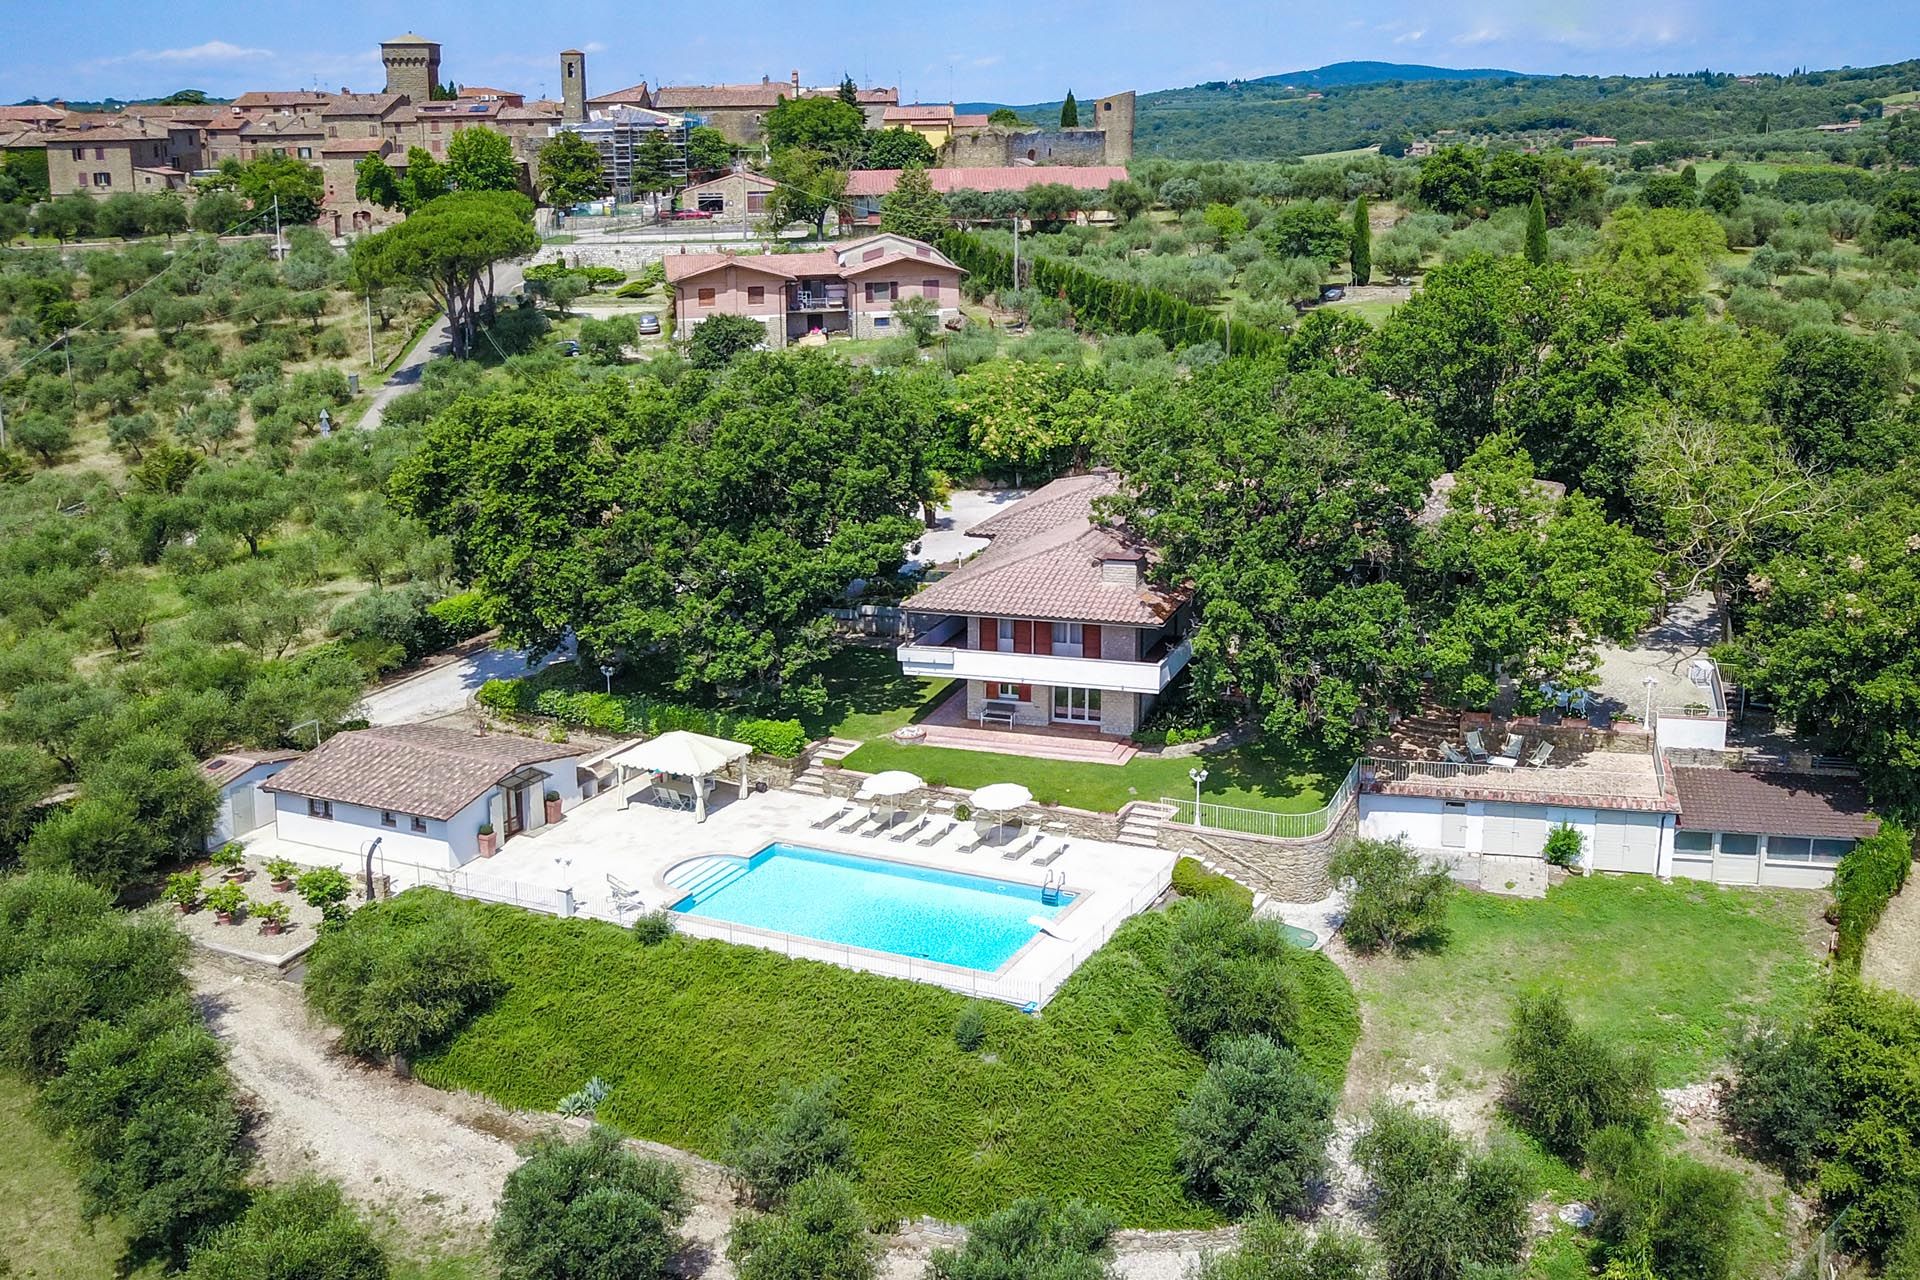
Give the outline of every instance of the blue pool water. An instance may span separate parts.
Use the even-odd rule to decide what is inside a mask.
[[[671,910],[689,915],[984,971],[995,971],[1039,932],[1029,917],[1053,918],[1073,900],[1069,893],[1056,902],[1043,902],[1039,887],[778,843],[763,849],[746,862],[744,873],[722,876],[676,902]]]

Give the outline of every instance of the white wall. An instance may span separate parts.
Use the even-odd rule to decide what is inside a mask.
[[[220,789],[218,807],[213,827],[203,847],[210,851],[238,836],[248,833],[235,831],[234,795],[243,790],[254,791],[256,829],[273,824],[276,807],[272,795],[258,790],[260,784],[295,762],[291,759],[258,764]]]
[[[1726,750],[1727,721],[1725,717],[1671,715],[1663,713],[1657,717],[1655,728],[1656,745],[1659,750],[1690,749],[1720,751]]]
[[[431,867],[451,867],[472,856],[476,850],[475,829],[484,820],[487,796],[480,797],[452,820],[428,819],[426,834],[412,832],[409,815],[396,815],[396,827],[382,826],[379,810],[335,801],[332,820],[308,816],[307,797],[283,793],[275,793],[276,833],[283,840],[358,854],[367,841],[380,837],[382,854],[390,859]],[[450,856],[450,837],[464,852],[457,858]]]

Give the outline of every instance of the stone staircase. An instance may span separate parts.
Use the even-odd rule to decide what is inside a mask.
[[[723,855],[714,855],[690,860],[671,869],[663,881],[676,892],[674,901],[689,897],[702,899],[726,887],[747,873],[748,863],[745,858]]]
[[[797,776],[790,789],[801,794],[816,795],[826,795],[824,763],[841,761],[860,746],[859,742],[837,737],[827,739],[813,752],[808,767]]]
[[[1117,843],[1146,848],[1160,848],[1159,834],[1163,825],[1175,816],[1176,810],[1171,806],[1155,802],[1133,801],[1120,810]]]

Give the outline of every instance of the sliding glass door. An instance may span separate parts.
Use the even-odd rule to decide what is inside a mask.
[[[1101,717],[1101,690],[1054,686],[1053,691],[1052,718],[1057,721],[1099,724]]]

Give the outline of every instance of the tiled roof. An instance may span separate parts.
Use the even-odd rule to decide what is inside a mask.
[[[578,754],[580,748],[507,734],[476,734],[458,729],[421,725],[403,725],[339,733],[264,784],[263,789],[438,819],[450,818],[502,779],[521,768]]]
[[[15,106],[0,106],[0,121],[13,122],[25,122],[56,121],[64,118],[68,114],[64,109],[45,105],[19,105]]]
[[[237,779],[258,765],[296,759],[302,756],[300,750],[268,749],[229,752],[200,762],[201,776],[211,785],[218,788]]]
[[[653,92],[653,105],[657,108],[689,109],[710,108],[772,108],[784,97],[796,96],[791,81],[770,81],[762,83],[702,86],[662,86]],[[857,99],[861,105],[883,106],[897,102],[897,90],[893,89],[857,90]],[[799,97],[828,97],[837,93],[837,88],[803,88],[798,91]]]
[[[961,189],[984,191],[1020,191],[1037,184],[1062,184],[1081,190],[1104,191],[1112,182],[1124,180],[1129,176],[1124,166],[1012,166],[935,168],[926,171],[934,191],[944,194]],[[845,194],[850,197],[883,195],[893,190],[901,173],[897,168],[850,171]]]
[[[951,121],[956,117],[953,106],[946,104],[913,104],[909,105],[889,106],[884,110],[883,119],[889,122],[920,121]]]
[[[647,82],[643,82],[605,94],[593,96],[587,99],[588,106],[627,103],[643,106],[652,105],[651,96]]]
[[[322,117],[345,117],[349,116],[382,115],[401,104],[406,95],[382,92],[378,93],[342,95],[334,98],[321,112]]]
[[[379,152],[388,142],[383,138],[367,137],[328,140],[321,148],[322,154],[361,154]]]
[[[233,99],[232,105],[243,109],[263,107],[277,107],[323,105],[331,101],[335,95],[317,91],[249,91]]]
[[[58,146],[75,145],[91,146],[103,143],[116,143],[164,140],[164,135],[155,135],[136,128],[107,126],[75,131],[57,131],[44,135],[48,145]]]
[[[1865,838],[1878,830],[1878,823],[1869,817],[1866,793],[1855,779],[1834,776],[1711,768],[1675,767],[1672,772],[1679,799],[1680,815],[1677,825],[1682,829],[1825,838]]]
[[[916,594],[904,607],[913,612],[1015,617],[1150,627],[1162,625],[1187,598],[1187,592],[1103,580],[1104,560],[1146,561],[1148,551],[1122,530],[1094,521],[1093,499],[1119,492],[1118,475],[1102,471],[1056,480],[970,531],[992,539],[990,547],[949,575]]]
[[[990,116],[983,113],[956,113],[953,117],[953,125],[955,129],[966,128],[984,128],[990,125]]]

